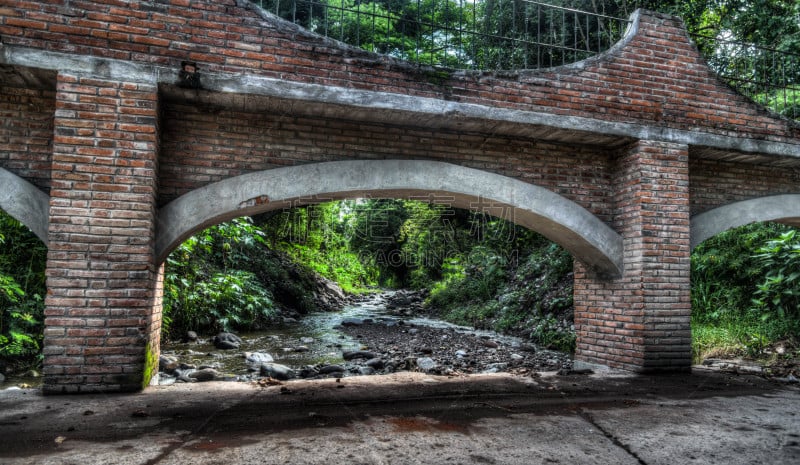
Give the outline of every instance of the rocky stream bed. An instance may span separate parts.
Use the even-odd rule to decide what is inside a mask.
[[[571,370],[572,364],[570,356],[559,352],[541,349],[520,339],[451,325],[441,321],[418,316],[422,299],[416,294],[399,291],[354,298],[342,311],[310,314],[298,320],[289,319],[279,328],[265,332],[237,335],[222,333],[211,338],[166,345],[162,349],[158,384],[215,380],[269,382],[276,380],[331,378],[362,375],[385,374],[401,371],[415,371],[441,375],[507,372],[523,374],[541,371]]]

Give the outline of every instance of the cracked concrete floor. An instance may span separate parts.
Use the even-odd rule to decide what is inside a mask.
[[[42,396],[34,391],[0,391],[0,464],[237,464],[607,464],[779,464],[800,463],[800,389],[753,377],[697,372],[692,375],[666,376],[636,376],[608,373],[585,376],[541,376],[530,378],[502,375],[449,378],[403,373],[390,376],[292,383],[267,388],[235,383],[209,383],[149,389],[142,393],[123,395]]]

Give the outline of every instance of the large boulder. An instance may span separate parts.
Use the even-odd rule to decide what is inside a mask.
[[[294,378],[295,376],[294,370],[284,365],[273,363],[263,363],[260,368],[260,372],[261,376],[266,376],[280,380],[288,380]]]
[[[316,288],[314,292],[314,298],[317,305],[324,310],[335,310],[341,308],[344,304],[346,300],[346,296],[340,286],[335,282],[320,276],[316,276]]]
[[[223,350],[229,350],[238,349],[242,343],[242,339],[234,334],[226,332],[222,332],[213,337],[213,343],[216,348]]]
[[[185,375],[189,378],[198,382],[211,381],[217,379],[221,376],[219,372],[212,368],[204,368],[199,370],[193,371]]]
[[[180,363],[177,357],[169,355],[161,355],[159,358],[159,371],[167,373],[174,373],[174,371],[180,367]]]
[[[260,371],[262,364],[266,363],[270,363],[274,362],[274,358],[270,354],[266,353],[258,352],[245,352],[245,362],[248,367],[248,371]]]

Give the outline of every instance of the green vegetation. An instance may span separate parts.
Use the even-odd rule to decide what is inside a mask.
[[[313,309],[314,272],[339,283],[349,292],[362,292],[381,287],[432,289],[428,304],[432,312],[450,321],[529,336],[552,347],[568,349],[575,343],[567,322],[571,317],[571,257],[557,246],[534,233],[507,221],[434,203],[379,199],[326,203],[267,214],[252,219],[243,218],[212,227],[186,241],[169,256],[165,282],[165,325],[173,336],[189,330],[202,331],[255,329],[272,323],[282,308],[304,313]]]
[[[525,251],[514,250],[514,256],[521,252],[522,261],[508,260],[509,249],[494,249],[482,246],[475,247],[470,255],[471,259],[466,266],[456,261],[446,264],[444,278],[434,284],[428,303],[442,318],[455,323],[510,333],[526,337],[543,346],[569,352],[575,349],[575,335],[572,326],[572,257],[562,248],[536,234],[530,240]]]
[[[207,229],[187,240],[168,256],[165,272],[164,287],[164,337],[180,335],[190,330],[208,333],[221,330],[254,330],[274,324],[281,308],[302,314],[314,309],[315,276],[308,267],[295,264],[283,253],[271,250],[268,246],[266,233],[249,218],[240,218]]]
[[[43,334],[44,297],[46,293],[44,273],[47,249],[41,241],[22,224],[0,211],[0,289],[0,367],[5,363],[22,368],[36,365],[40,361],[41,345]]]
[[[775,224],[753,224],[724,232],[706,241],[695,249],[692,256],[692,322],[695,359],[700,359],[711,356],[732,355],[761,356],[769,345],[786,340],[796,347],[800,333],[800,238],[792,228]]]
[[[375,0],[366,2],[351,0],[252,0],[267,10],[312,31],[361,48],[423,65],[438,66],[439,70],[420,68],[419,78],[437,85],[443,85],[449,76],[448,69],[514,70],[550,67],[579,61],[606,50],[623,37],[629,15],[638,7],[680,16],[711,67],[741,92],[776,112],[791,118],[800,118],[797,95],[800,84],[798,61],[800,53],[800,3],[789,0],[549,0],[539,3],[514,0]],[[598,16],[577,13],[573,10],[594,13]]]

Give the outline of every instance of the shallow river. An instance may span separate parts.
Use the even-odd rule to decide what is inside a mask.
[[[418,317],[399,316],[387,309],[387,299],[392,298],[392,291],[364,297],[362,301],[348,305],[339,312],[322,312],[305,315],[302,319],[266,331],[238,334],[244,341],[238,350],[220,350],[214,347],[208,335],[197,343],[162,343],[162,355],[176,356],[181,362],[199,367],[209,366],[226,375],[226,379],[250,379],[242,352],[264,352],[270,354],[276,362],[297,369],[308,365],[329,364],[340,364],[344,362],[342,355],[343,351],[362,349],[360,343],[337,329],[346,319],[369,320],[390,324],[401,322],[410,326],[425,326],[435,328],[451,328],[468,333],[486,336],[510,346],[518,346],[522,341],[516,338],[501,335],[488,331],[477,331],[471,328],[460,327],[440,320]],[[41,385],[41,377],[10,377],[0,384],[0,389],[16,386],[35,387]]]
[[[398,316],[387,309],[386,300],[393,292],[387,292],[370,296],[364,301],[351,304],[338,312],[322,312],[305,315],[301,320],[265,331],[239,334],[244,341],[239,349],[227,351],[216,349],[209,338],[197,343],[171,343],[162,345],[162,354],[177,356],[182,362],[200,366],[212,366],[222,373],[245,374],[248,370],[241,352],[266,352],[273,356],[275,362],[296,369],[308,365],[343,363],[342,351],[362,349],[359,342],[337,330],[341,323],[349,319],[378,321],[388,323],[401,321],[409,325],[442,328],[452,328],[479,335],[486,335],[510,345],[518,345],[522,340],[488,331],[477,331],[471,328],[461,327],[437,319]]]

